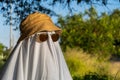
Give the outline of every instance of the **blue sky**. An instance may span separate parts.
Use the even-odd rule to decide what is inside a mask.
[[[10,26],[6,25],[3,25],[5,20],[2,16],[2,14],[0,14],[0,43],[3,43],[5,46],[9,47],[9,36],[10,34],[9,35],[10,31]],[[115,9],[120,9],[120,2],[119,4],[116,0],[116,2],[111,2],[114,0],[110,0],[109,4],[107,6],[99,5],[95,5],[95,7],[99,14],[102,12],[107,12],[107,13],[111,12]],[[68,14],[69,14],[69,12],[65,7],[64,9],[59,7],[61,7],[61,5],[58,5],[52,9],[58,14],[64,16]],[[72,6],[76,8],[74,9],[78,10],[73,13],[77,13],[76,14],[80,12],[85,12],[83,11],[89,8],[89,5],[84,4],[77,6],[73,3]],[[19,36],[19,31],[13,31],[14,42],[14,46],[15,45],[20,35]],[[54,17],[52,17],[52,19],[55,23],[56,22],[56,18]]]

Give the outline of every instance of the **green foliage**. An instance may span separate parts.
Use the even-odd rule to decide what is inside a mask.
[[[114,46],[114,50],[115,52],[114,53],[120,56],[120,10],[116,9],[110,16],[110,24],[109,25],[113,27],[113,30],[112,30],[114,42],[113,44]]]
[[[2,55],[4,50],[4,46],[0,43],[0,55]]]
[[[115,54],[120,55],[120,22],[120,12],[119,10],[115,10],[114,12],[109,15],[108,15],[105,13],[104,13],[99,17],[97,14],[96,10],[92,7],[88,10],[86,10],[86,11],[83,15],[82,13],[77,15],[70,16],[66,16],[65,18],[60,17],[58,21],[63,30],[61,38],[61,45],[64,51],[65,51],[67,47],[72,47],[70,48],[78,47],[82,48],[85,51],[94,54],[98,54],[103,56],[104,57],[108,56],[110,54]],[[86,16],[88,16],[88,18],[86,19],[83,18]]]
[[[86,74],[83,79],[84,80],[114,80],[108,75],[104,75],[106,74],[102,75],[101,75],[97,73],[93,73],[89,72],[91,73]]]
[[[8,57],[10,52],[10,50],[6,48],[3,44],[0,43],[0,69]]]
[[[74,80],[112,80],[114,79],[110,76],[106,75],[101,75],[97,73],[90,72],[88,73],[84,76],[82,77],[78,76],[74,76],[73,79]]]

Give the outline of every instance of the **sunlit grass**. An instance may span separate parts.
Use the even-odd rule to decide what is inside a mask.
[[[79,76],[83,77],[84,76],[90,72],[96,73],[102,75],[107,75],[111,77],[116,80],[120,80],[120,71],[119,71],[120,67],[120,63],[116,64],[114,64],[108,60],[109,58],[107,57],[103,58],[99,58],[102,56],[98,55],[94,55],[94,56],[90,54],[83,52],[84,51],[78,48],[70,49],[69,47],[66,52],[64,54],[65,58],[67,63],[72,76]],[[119,73],[117,74],[118,71]]]

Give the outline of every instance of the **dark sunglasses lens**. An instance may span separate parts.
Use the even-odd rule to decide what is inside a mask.
[[[39,37],[40,41],[42,42],[47,40],[48,39],[48,35],[46,34],[40,34]]]
[[[59,34],[53,34],[51,35],[53,42],[56,42],[59,38]]]

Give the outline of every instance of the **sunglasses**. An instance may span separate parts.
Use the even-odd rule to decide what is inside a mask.
[[[49,38],[47,33],[43,33],[41,34],[37,34],[36,39],[37,42],[43,42],[47,40]],[[59,34],[55,33],[56,34],[50,34],[53,41],[54,42],[58,41],[59,37]]]

